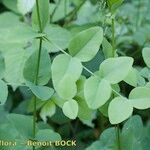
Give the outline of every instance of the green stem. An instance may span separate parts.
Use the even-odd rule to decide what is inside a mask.
[[[40,0],[36,0],[36,8],[38,20],[39,28],[40,33],[42,33],[42,25],[40,17],[40,13],[39,6],[39,2],[38,1]]]
[[[120,150],[121,150],[121,147],[120,142],[121,144],[120,139],[120,131],[119,124],[117,124],[116,127],[116,133],[117,145],[117,149]]]
[[[112,43],[113,53],[113,57],[115,57],[116,46],[115,35],[115,20],[116,19],[112,18]]]
[[[138,6],[137,10],[137,14],[136,23],[136,31],[139,25],[140,14],[141,8],[140,9],[141,5],[141,0],[139,0],[138,4],[137,8]]]
[[[38,78],[40,66],[41,55],[42,47],[42,40],[43,40],[41,36],[40,39],[39,44],[38,55],[37,62],[36,71],[34,83],[36,86],[38,83]],[[33,108],[34,106],[33,117],[33,138],[35,138],[36,132],[36,116],[37,118],[36,113],[36,104],[37,98],[34,94],[33,102],[34,104]],[[36,7],[38,19],[39,27],[39,32],[42,33],[42,26],[41,22],[40,17],[39,5],[38,0],[36,0]],[[33,145],[33,150],[35,150],[35,148]]]
[[[66,18],[68,18],[68,20],[66,20],[65,25],[66,25],[73,20],[78,11],[80,10],[86,1],[86,0],[82,1],[78,6],[79,7],[77,7],[72,11],[65,16],[62,20]]]
[[[51,15],[50,16],[50,23],[52,23],[53,16],[54,16],[56,11],[60,4],[61,0],[59,0],[56,5],[56,6],[53,11]]]
[[[115,33],[115,18],[112,18],[112,43],[113,53],[113,57],[115,57],[116,46]],[[118,150],[121,150],[120,139],[120,130],[119,132],[120,128],[119,130],[119,124],[117,124],[116,127],[116,134],[117,144]],[[113,91],[118,95],[118,91],[117,93],[114,89]],[[120,96],[121,96],[121,95],[120,94]]]

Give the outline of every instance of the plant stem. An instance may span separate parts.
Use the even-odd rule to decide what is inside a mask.
[[[113,57],[115,57],[115,52],[116,54],[115,50],[116,52],[116,46],[115,33],[115,18],[112,18],[112,43],[113,53]],[[119,130],[119,124],[117,124],[116,127],[116,134],[117,144],[118,150],[121,150],[120,139],[120,130],[119,132],[120,128]],[[117,91],[113,90],[118,96],[119,93]]]
[[[54,16],[56,11],[60,4],[61,0],[59,0],[57,3],[57,4],[52,13],[50,16],[50,23],[52,23],[53,16]]]
[[[42,39],[43,41],[42,37],[40,37],[39,46],[38,53],[37,62],[36,71],[34,83],[36,86],[38,83],[38,78],[40,66],[41,55],[42,47]],[[34,106],[33,117],[33,138],[35,138],[36,132],[36,104],[37,98],[34,94],[33,102],[34,104],[33,108]],[[39,5],[38,0],[36,0],[36,7],[38,19],[39,27],[39,32],[42,33],[42,26],[40,16]],[[33,150],[35,150],[35,148],[33,145]]]
[[[119,124],[117,124],[115,128],[116,128],[116,133],[117,145],[118,150],[121,150],[120,139],[120,131]]]
[[[36,73],[34,83],[36,86],[38,83],[38,78],[40,63],[41,54],[42,46],[42,38],[40,38],[39,48],[37,62]],[[35,139],[36,127],[36,104],[37,98],[35,95],[33,99],[34,106],[32,107],[34,107],[33,118],[33,136]]]
[[[113,53],[113,57],[115,57],[116,44],[115,37],[115,20],[116,19],[112,18],[112,43]]]
[[[137,8],[137,12],[136,25],[136,31],[139,25],[140,14],[141,8],[140,9],[141,5],[141,0],[139,0]]]
[[[69,13],[65,15],[65,17],[60,20],[65,20],[67,17],[68,19],[67,21],[66,19],[65,26],[67,24],[74,19],[74,18],[77,13],[82,7],[86,1],[87,0],[85,0],[81,2],[74,10]]]
[[[38,0],[36,0],[36,8],[38,20],[39,28],[40,33],[42,33],[42,25],[41,21],[40,16],[39,4]]]

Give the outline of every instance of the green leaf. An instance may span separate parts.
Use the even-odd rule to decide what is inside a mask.
[[[76,58],[74,58],[67,56],[63,54],[59,55],[54,59],[54,60],[52,64],[52,79],[54,87],[60,97],[64,99],[71,99],[76,95],[77,89],[76,82],[79,78],[81,74],[82,70],[82,65],[80,61]]]
[[[115,128],[109,128],[105,130],[104,131],[101,135],[99,140],[93,143],[92,144],[91,146],[86,149],[87,150],[118,150],[116,139],[116,137]]]
[[[76,99],[78,103],[79,109],[78,113],[78,117],[82,120],[90,120],[92,118],[93,114],[93,110],[90,109],[87,104],[85,100],[86,99],[78,98],[80,97],[76,98]]]
[[[150,108],[150,88],[146,87],[138,87],[134,89],[133,89],[129,95],[129,100],[130,98],[131,103],[133,106],[134,107],[138,109],[145,109]]]
[[[54,90],[51,88],[44,86],[37,86],[29,82],[27,82],[27,86],[29,87],[36,97],[37,97],[42,100],[46,100],[50,99],[53,94],[54,94]]]
[[[24,45],[29,41],[30,41],[35,38],[39,36],[40,35],[36,32],[29,26],[23,23],[16,23],[18,24],[11,26],[12,25],[8,26],[5,27],[1,28],[0,29],[0,43],[5,44],[14,44],[23,43]],[[12,30],[11,31],[11,32],[8,31]]]
[[[41,53],[39,69],[38,78],[38,85],[43,85],[47,84],[50,79],[51,75],[51,61],[48,53],[47,50],[43,49],[42,49]],[[29,58],[26,62],[24,68],[23,73],[24,77],[26,80],[32,82],[33,84],[36,76],[36,75],[38,63],[38,50],[36,50]]]
[[[2,0],[2,3],[9,9],[15,12],[16,13],[18,13],[17,4],[17,0]]]
[[[33,7],[35,3],[35,0],[17,0],[17,5],[19,12],[23,14],[24,15],[32,10]]]
[[[125,82],[134,87],[137,87],[138,82],[137,71],[136,69],[132,68],[130,72],[128,74],[124,80]]]
[[[47,50],[48,48],[50,52],[54,52],[61,51],[58,49],[59,48],[55,46],[55,44],[60,47],[62,49],[66,49],[68,47],[71,37],[71,35],[69,31],[64,28],[60,27],[61,26],[52,25],[48,25],[46,29],[45,30],[46,34],[48,38],[52,43],[44,42],[44,46],[45,46]],[[54,44],[52,44],[53,42]]]
[[[52,96],[51,100],[58,106],[62,108],[64,103],[68,100],[64,99],[63,99],[59,97],[57,93],[56,93]]]
[[[108,81],[113,84],[119,83],[121,81],[126,78],[127,74],[128,76],[129,71],[131,71],[133,63],[133,58],[129,57],[119,57],[117,58],[109,58],[102,62],[100,66],[100,76]]]
[[[27,109],[27,112],[30,113],[34,112],[34,97],[32,97],[32,99],[27,102],[28,104],[27,108],[24,109]],[[36,110],[38,111],[45,103],[45,101],[43,101],[37,98],[36,101]]]
[[[53,141],[51,142],[60,141],[61,140],[61,136],[57,133],[50,129],[42,129],[44,130],[39,130],[36,135],[35,139],[39,141]]]
[[[132,115],[133,109],[131,102],[127,99],[122,97],[117,97],[115,98],[110,102],[108,110],[109,119],[111,124],[118,124],[122,122],[127,119]]]
[[[18,114],[9,114],[7,117],[9,121],[14,129],[15,130],[19,133],[19,136],[20,134],[22,138],[27,139],[31,138],[33,137],[32,133],[32,129],[33,121],[31,116],[27,116]],[[37,127],[36,125],[36,129],[37,131]]]
[[[111,11],[112,12],[113,12],[122,4],[124,0],[107,0],[108,6]]]
[[[8,11],[5,12],[1,13],[0,16],[0,26],[1,28],[16,26],[19,22],[20,24],[19,18],[20,17],[12,12]],[[11,25],[10,23],[11,21]]]
[[[129,135],[129,134],[133,134],[135,136],[131,136],[131,139],[129,140],[133,139],[131,140],[135,140],[136,137],[138,141],[139,138],[140,139],[143,133],[143,125],[141,117],[137,115],[133,116],[127,120],[127,121],[124,125],[122,130],[123,138],[128,141]],[[127,142],[125,141],[124,141],[125,143]]]
[[[63,112],[65,115],[66,116],[71,119],[75,119],[77,117],[78,113],[78,103],[74,100],[69,100],[65,102],[63,106]]]
[[[111,90],[112,92],[110,84],[105,80],[101,80],[96,77],[90,77],[90,78],[86,80],[84,88],[84,93],[85,99],[87,103],[89,108],[94,109],[96,109],[100,107],[105,104],[110,97],[111,95]]]
[[[113,49],[111,45],[107,40],[108,39],[104,38],[102,44],[103,49],[102,49],[105,57],[106,59],[112,57],[113,57]]]
[[[74,56],[79,59],[83,62],[86,62],[92,59],[96,54],[98,52],[103,39],[103,32],[102,28],[95,26],[97,27],[93,27],[83,31],[74,36],[74,37],[70,42],[69,46],[68,50],[69,48],[69,53],[73,56]]]
[[[51,101],[49,101],[43,106],[41,110],[40,115],[44,122],[48,121],[47,120],[47,117],[50,117],[54,115],[56,111],[56,107],[54,103],[52,102],[54,101],[49,100]]]
[[[122,148],[126,150],[126,149],[130,150],[128,149],[135,149],[142,150],[146,148],[142,148],[143,142],[141,141],[143,141],[145,137],[144,137],[145,135],[143,133],[143,125],[142,120],[140,116],[134,116],[130,117],[126,123],[124,125],[122,131],[121,142]]]
[[[39,6],[39,13],[40,17],[41,27],[42,31],[43,31],[47,24],[49,20],[49,0],[38,0]],[[32,15],[32,23],[33,27],[34,27],[40,31],[39,24],[38,16],[37,12],[36,5],[35,5]]]
[[[142,52],[143,57],[146,64],[150,69],[150,48],[144,48]]]
[[[150,68],[146,67],[145,67],[140,71],[140,75],[145,78],[150,79]]]
[[[6,101],[8,96],[8,88],[6,84],[6,83],[1,80],[0,81],[0,103],[1,105],[5,104]]]
[[[24,83],[23,73],[23,69],[25,62],[27,59],[31,54],[31,52],[27,50],[22,49],[18,49],[18,48],[16,49],[7,51],[4,53],[5,63],[5,81],[7,81],[9,83],[21,85],[19,84]]]
[[[77,92],[76,97],[78,97],[82,99],[84,99],[84,86],[86,79],[86,77],[81,75],[78,81],[76,82],[77,86]]]
[[[0,79],[4,77],[5,68],[5,64],[3,55],[2,55],[0,51]]]

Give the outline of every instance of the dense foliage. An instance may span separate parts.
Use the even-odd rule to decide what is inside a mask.
[[[89,150],[148,150],[150,146],[150,88],[150,17],[149,0],[54,0],[0,0],[0,114],[0,140],[12,141],[16,141],[18,145],[12,146],[0,146],[4,150],[31,150],[66,149]],[[27,146],[26,140],[41,141],[52,141],[69,140],[77,140],[77,147],[59,147],[52,145],[51,147]]]

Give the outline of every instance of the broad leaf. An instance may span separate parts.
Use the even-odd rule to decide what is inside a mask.
[[[124,0],[107,0],[108,6],[111,11],[112,12],[113,12],[122,4]]]
[[[56,52],[61,50],[57,47],[60,47],[62,49],[66,49],[68,47],[71,37],[71,35],[69,31],[64,28],[63,28],[59,26],[49,25],[45,30],[46,33],[48,38],[51,42],[52,43],[50,43],[46,41],[45,41],[43,46],[47,47],[45,48],[49,50],[49,52]],[[58,46],[55,46],[56,45]]]
[[[20,17],[12,12],[8,11],[5,12],[1,13],[0,16],[0,27],[3,28],[15,26],[19,23],[20,23],[19,18]],[[11,21],[11,25],[10,23]]]
[[[140,71],[140,75],[145,78],[150,79],[150,68],[146,67],[145,67]]]
[[[27,82],[27,85],[31,90],[35,96],[42,100],[46,100],[50,99],[53,94],[54,94],[54,90],[53,89],[46,86],[42,86],[38,85],[37,86],[29,82]]]
[[[107,40],[108,39],[104,38],[102,44],[103,49],[102,49],[105,57],[106,59],[112,57],[113,57],[113,49],[111,45]]]
[[[41,110],[40,115],[44,122],[48,121],[47,120],[47,117],[51,117],[52,116],[55,114],[56,108],[55,103],[54,105],[53,101],[49,100],[51,101],[49,101],[43,106]]]
[[[145,137],[144,137],[145,135],[143,133],[143,127],[142,118],[141,120],[140,116],[133,116],[131,117],[130,117],[126,123],[125,122],[122,132],[121,141],[122,145],[121,143],[123,149],[125,150],[134,149],[143,150],[146,148],[142,148],[143,142],[141,141],[143,141]]]
[[[128,74],[124,80],[124,81],[130,85],[134,86],[132,87],[137,87],[138,82],[137,71],[136,69],[132,68],[130,72]]]
[[[109,58],[102,62],[100,66],[100,76],[108,81],[113,84],[114,84],[118,83],[124,79],[125,79],[129,72],[132,68],[133,60],[131,57],[119,57],[117,58]]]
[[[150,68],[150,48],[144,48],[142,52],[144,60],[148,67]]]
[[[98,52],[103,39],[103,32],[102,28],[98,27],[94,27],[90,28],[81,32],[76,35],[75,36],[71,41],[69,45],[69,51],[71,55],[76,57],[81,60],[81,61],[86,62],[92,59],[96,54]]]
[[[41,30],[43,31],[47,24],[49,20],[49,0],[38,0],[39,6],[39,15],[40,19],[41,29],[38,27],[40,27],[39,24],[39,20],[37,12],[37,7],[36,4],[32,14],[32,21],[33,27],[34,27],[40,31]]]
[[[33,7],[35,3],[35,0],[17,0],[17,5],[19,12],[20,12],[24,15],[32,10]]]
[[[81,74],[82,70],[82,65],[78,59],[67,56],[63,54],[62,55],[58,55],[54,60],[52,64],[52,78],[54,86],[55,89],[60,97],[66,99],[70,99],[74,97],[77,91],[76,82],[79,78]]]
[[[116,138],[115,128],[109,128],[105,130],[104,131],[101,135],[98,141],[97,141],[93,143],[92,144],[91,146],[86,149],[87,150],[118,150]]]
[[[8,120],[14,129],[15,130],[17,131],[19,135],[22,135],[20,136],[24,139],[27,139],[32,138],[33,134],[32,136],[32,129],[33,121],[31,116],[28,116],[16,114],[11,114],[7,116]],[[37,131],[37,127],[36,125],[36,129]]]
[[[76,98],[76,99],[78,103],[79,108],[78,117],[82,120],[90,120],[93,116],[93,110],[90,109],[87,104],[85,100],[86,99],[78,98],[80,97]]]
[[[134,89],[133,89],[130,94],[129,97],[130,100],[132,105],[134,105],[132,106],[138,109],[145,109],[150,108],[150,88],[146,87],[138,87]]]
[[[84,93],[85,99],[87,103],[89,108],[94,109],[96,109],[100,107],[105,104],[110,97],[111,95],[111,90],[112,92],[110,84],[105,80],[101,80],[96,77],[90,77],[90,78],[86,80],[84,88]]]
[[[78,103],[74,100],[69,100],[65,102],[63,106],[63,112],[65,115],[66,116],[71,119],[75,119],[77,117],[78,113]]]
[[[110,102],[108,110],[109,119],[111,124],[117,124],[122,122],[127,119],[132,115],[133,109],[131,102],[127,99],[122,97],[117,97],[115,98]]]
[[[51,61],[48,53],[47,50],[43,49],[42,49],[40,58],[39,62],[40,61],[38,76],[38,85],[43,85],[47,84],[50,79],[51,75]],[[37,74],[38,59],[38,55],[39,51],[37,49],[29,58],[26,62],[24,68],[23,72],[24,78],[28,81],[32,82],[33,83],[35,82],[36,72]]]
[[[15,12],[16,13],[18,13],[17,4],[17,0],[2,0],[2,3],[9,9]]]
[[[24,43],[24,45],[29,41],[30,41],[35,38],[39,36],[39,34],[34,31],[31,27],[23,23],[17,23],[16,25],[3,27],[4,28],[0,28],[0,43],[5,44],[13,44]],[[10,31],[11,29],[11,33]]]
[[[1,80],[0,81],[0,103],[1,105],[5,104],[6,101],[8,96],[8,88],[6,84],[6,83]]]
[[[18,49],[18,48],[13,50],[9,49],[11,50],[5,52],[4,54],[5,62],[5,77],[4,77],[7,82],[12,83],[12,85],[15,84],[17,86],[16,84],[20,85],[20,84],[24,83],[23,73],[23,69],[25,62],[31,54],[31,51],[22,49]]]
[[[43,141],[52,141],[50,142],[60,141],[61,140],[61,136],[57,133],[50,129],[42,129],[44,130],[39,130],[36,135],[35,139],[42,142]]]

